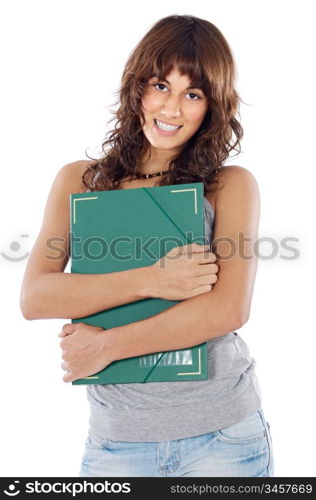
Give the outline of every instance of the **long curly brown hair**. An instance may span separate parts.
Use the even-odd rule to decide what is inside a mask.
[[[117,118],[114,130],[108,132],[102,146],[103,156],[99,159],[88,158],[94,161],[89,164],[82,177],[83,184],[91,191],[97,191],[119,189],[119,185],[123,179],[133,180],[140,159],[147,150],[149,143],[142,130],[144,119],[141,103],[145,85],[155,75],[160,80],[165,78],[176,67],[181,74],[189,77],[194,88],[201,88],[208,99],[208,109],[202,123],[197,131],[186,143],[177,157],[170,160],[168,173],[158,179],[157,184],[164,185],[203,182],[205,191],[210,191],[210,184],[216,182],[216,175],[233,149],[240,153],[240,141],[243,135],[243,130],[236,116],[239,112],[239,104],[241,100],[234,87],[235,75],[235,66],[233,56],[227,41],[217,27],[205,20],[190,15],[173,15],[161,19],[153,26],[133,50],[125,66],[119,91],[119,107],[110,121]]]

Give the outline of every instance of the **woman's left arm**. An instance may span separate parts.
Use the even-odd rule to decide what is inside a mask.
[[[219,175],[219,187],[216,200],[216,215],[212,246],[212,250],[217,256],[219,269],[218,280],[211,291],[185,300],[149,318],[129,324],[103,331],[99,328],[80,323],[65,325],[60,335],[63,339],[60,344],[64,352],[62,367],[70,371],[64,376],[64,381],[68,382],[97,372],[116,360],[157,352],[188,348],[226,334],[239,328],[246,323],[249,317],[257,267],[257,243],[260,212],[260,196],[257,182],[253,174],[245,168],[234,166],[222,168]],[[92,353],[92,364],[87,361],[87,341]]]

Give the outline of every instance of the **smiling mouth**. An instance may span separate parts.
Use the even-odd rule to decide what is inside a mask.
[[[161,120],[154,119],[154,122],[157,128],[162,131],[164,132],[173,133],[180,129],[183,126],[181,125],[175,125],[169,124],[165,122],[159,121]]]

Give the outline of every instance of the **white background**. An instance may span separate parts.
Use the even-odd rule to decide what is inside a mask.
[[[274,448],[276,476],[315,476],[315,352],[316,342],[314,288],[315,209],[311,202],[315,197],[315,159],[314,155],[315,93],[316,84],[313,69],[315,58],[315,24],[312,12],[313,1],[240,1],[218,0],[203,2],[172,0],[146,3],[146,10],[140,2],[110,2],[106,0],[83,0],[43,1],[2,1],[0,16],[1,72],[1,218],[0,251],[14,259],[30,252],[39,230],[48,193],[57,171],[68,162],[86,158],[85,153],[98,154],[107,128],[125,62],[138,41],[158,19],[171,14],[189,14],[208,19],[221,30],[232,48],[238,69],[237,89],[247,105],[241,106],[241,118],[245,133],[242,143],[242,154],[230,161],[252,171],[260,185],[261,201],[260,237],[275,238],[278,254],[272,259],[260,259],[253,299],[250,320],[239,331],[257,362],[257,374],[262,392],[264,414],[270,423]],[[84,387],[63,383],[58,332],[69,319],[25,321],[19,307],[20,289],[27,259],[13,263],[0,254],[1,296],[1,476],[77,476],[88,427],[88,405]],[[299,258],[292,260],[281,258],[291,254],[280,246],[284,237],[298,238],[294,245],[299,251]],[[263,244],[259,249],[267,255],[271,254],[271,244]],[[9,246],[17,241],[15,250]]]

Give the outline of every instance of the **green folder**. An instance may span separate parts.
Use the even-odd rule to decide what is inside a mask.
[[[195,242],[204,245],[204,183],[192,183],[187,184],[70,194],[71,272],[83,274],[99,274],[117,272],[151,265],[162,257],[173,248]],[[207,380],[207,342],[193,347],[179,350],[148,354],[115,361],[99,372],[90,376],[71,382],[75,385],[83,384],[136,383],[172,381]],[[180,302],[154,298],[148,298],[102,311],[89,316],[72,319],[72,323],[81,322],[107,329],[139,321],[154,315]]]

